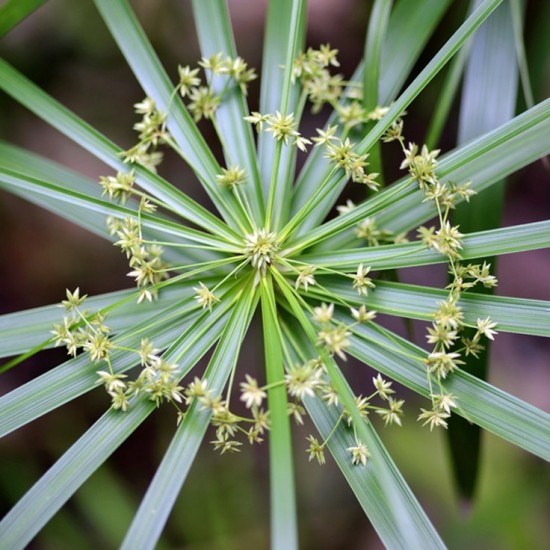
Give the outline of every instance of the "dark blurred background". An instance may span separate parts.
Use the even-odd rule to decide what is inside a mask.
[[[550,537],[547,523],[549,482],[548,471],[541,461],[486,433],[477,499],[472,503],[458,502],[450,473],[444,435],[423,429],[414,421],[420,401],[404,390],[408,409],[403,428],[382,430],[381,435],[395,460],[449,546],[490,549],[545,548]],[[44,89],[125,149],[135,143],[133,105],[144,96],[90,1],[51,0],[0,41],[0,54]],[[130,287],[125,259],[112,245],[31,204],[4,192],[0,194],[0,228],[3,242],[0,257],[0,314],[57,302],[68,288],[94,294]],[[267,548],[269,528],[268,462],[265,448],[244,450],[240,455],[220,457],[207,448],[200,453],[175,508],[159,548]],[[45,549],[114,547],[126,529],[175,429],[172,411],[160,409],[126,442],[48,525],[31,547]],[[378,548],[380,543],[331,459],[324,468],[307,462],[304,440],[309,428],[295,430],[296,460],[301,539],[303,548]],[[0,513],[6,511],[109,405],[104,393],[95,390],[6,438],[1,444]],[[549,343],[541,338],[503,334],[497,337],[491,353],[490,382],[545,410],[550,410]],[[112,171],[7,97],[0,94],[0,138],[46,156],[95,179]],[[132,3],[149,37],[170,75],[175,79],[177,64],[195,64],[200,57],[189,2],[140,0]],[[370,2],[355,0],[309,0],[308,45],[329,42],[340,51],[341,71],[349,77],[360,59]],[[549,174],[540,161],[508,179],[503,226],[547,219],[550,208]],[[499,294],[550,300],[550,254],[546,250],[501,257],[498,262]],[[548,24],[549,3],[529,1],[526,13],[526,43],[536,101],[544,100],[550,88]],[[260,72],[266,1],[229,0],[239,54]],[[66,359],[62,350],[46,351],[0,377],[1,395]],[[406,120],[407,140],[422,142],[441,81],[439,77],[412,105]],[[455,1],[417,65],[422,68],[458,25],[468,3]],[[191,172],[170,153],[159,172],[197,199],[205,198]],[[445,285],[445,270],[414,269],[405,274],[406,281],[439,286]],[[456,104],[441,144],[444,151],[455,146],[457,110]],[[370,378],[350,364],[347,368],[358,392],[365,392]],[[384,147],[384,163],[389,174],[397,175],[397,149]],[[260,370],[250,356],[239,365],[243,372]],[[250,108],[257,108],[258,81],[250,88]],[[416,343],[425,345],[421,324],[415,326]],[[403,332],[400,322],[386,320],[390,327]],[[214,138],[209,126],[201,126],[208,138]],[[521,98],[517,109],[525,109]]]

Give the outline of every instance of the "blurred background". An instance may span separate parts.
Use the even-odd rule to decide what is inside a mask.
[[[484,434],[481,476],[474,503],[458,500],[448,462],[445,434],[422,429],[415,419],[420,400],[402,389],[408,411],[402,427],[380,431],[394,459],[450,548],[547,549],[550,533],[548,524],[550,479],[545,463],[488,434]],[[125,149],[135,143],[133,105],[144,96],[90,1],[51,0],[0,41],[0,54],[41,87]],[[90,295],[131,287],[125,258],[109,243],[4,191],[0,195],[0,314],[60,302],[66,289],[78,287]],[[246,448],[239,456],[219,456],[206,448],[200,453],[175,507],[159,548],[266,548],[269,540],[269,497],[267,444],[260,448]],[[175,430],[175,419],[168,407],[153,415],[77,493],[31,545],[36,549],[115,548],[120,541]],[[381,545],[334,463],[320,467],[307,461],[304,440],[311,427],[294,430],[302,548],[377,548]],[[4,439],[0,444],[0,512],[1,516],[110,404],[101,389],[76,400]],[[490,382],[537,406],[550,411],[549,342],[541,338],[501,334],[491,350]],[[94,179],[111,173],[109,169],[4,95],[0,94],[0,139],[28,148]],[[200,57],[189,2],[140,0],[131,3],[169,74],[176,79],[178,64],[195,64]],[[357,0],[309,0],[308,46],[329,42],[340,51],[341,72],[350,76],[361,57],[370,2]],[[539,161],[508,179],[503,226],[547,219],[550,208],[549,173]],[[550,253],[545,250],[499,258],[497,294],[550,300]],[[526,2],[526,45],[536,102],[546,98],[550,89],[549,36],[550,5],[543,0]],[[239,54],[260,72],[266,1],[229,0]],[[0,395],[65,360],[63,350],[46,351],[0,377]],[[439,77],[408,111],[405,128],[407,139],[421,143],[441,84]],[[417,65],[422,68],[462,20],[468,2],[453,3]],[[205,199],[192,173],[174,156],[168,153],[159,173],[199,200]],[[404,274],[404,280],[429,285],[445,285],[444,269],[414,269]],[[368,384],[371,377],[351,363],[345,368],[359,394]],[[444,152],[456,144],[457,114],[456,104],[441,144]],[[388,175],[398,177],[398,150],[388,146],[383,151]],[[260,372],[252,354],[240,363],[241,372]],[[250,89],[250,109],[257,109],[258,81]],[[425,345],[421,323],[413,328],[417,344]],[[387,325],[403,333],[404,328],[396,320],[386,319]],[[252,334],[249,348],[261,354],[261,346]],[[215,140],[209,125],[200,125],[210,142]],[[526,108],[520,98],[517,111]]]

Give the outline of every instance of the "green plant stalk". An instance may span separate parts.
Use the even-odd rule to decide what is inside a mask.
[[[270,448],[271,513],[272,522],[271,535],[271,547],[276,550],[282,550],[298,548],[294,474],[290,425],[286,392],[284,386],[276,385],[284,380],[282,345],[282,337],[278,320],[272,278],[268,276],[262,278],[260,285],[262,312],[264,346],[267,382],[268,386],[273,386],[268,391],[268,404],[271,415]]]

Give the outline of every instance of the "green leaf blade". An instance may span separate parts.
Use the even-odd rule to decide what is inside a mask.
[[[171,442],[126,535],[121,548],[130,550],[137,547],[144,548],[154,548],[160,536],[177,497],[191,467],[207,429],[211,416],[211,412],[203,409],[196,400],[187,412]],[[251,320],[257,296],[249,284],[243,292],[233,308],[217,347],[204,375],[208,388],[216,395],[220,395],[237,361],[244,336]]]
[[[260,287],[264,333],[264,341],[267,385],[278,385],[268,390],[268,403],[271,421],[270,440],[271,521],[271,546],[279,550],[298,548],[294,474],[290,425],[285,387],[278,384],[284,381],[284,373],[282,347],[282,336],[278,319],[273,285],[270,278],[264,278]]]
[[[0,8],[0,39],[34,11],[44,4],[47,0],[6,0]]]
[[[224,150],[228,164],[237,165],[245,169],[248,179],[248,184],[243,188],[249,198],[253,214],[257,214],[256,224],[262,225],[265,214],[263,196],[257,162],[255,146],[251,128],[243,118],[249,114],[246,97],[238,86],[227,96],[223,99],[215,114],[223,138]],[[199,0],[193,0],[193,9],[202,55],[207,58],[217,53],[221,53],[234,59],[238,57],[226,3],[222,0],[215,0],[206,2]],[[223,88],[220,82],[219,89]]]
[[[51,97],[17,71],[6,62],[0,58],[0,88],[24,106],[99,159],[118,171],[127,172],[129,167],[125,164],[120,156],[122,150],[88,124]],[[213,215],[186,195],[155,174],[138,165],[134,165],[136,180],[143,189],[153,194],[175,210],[184,218],[211,232],[223,235],[230,239],[235,238],[235,233]]]
[[[126,413],[110,410],[101,417],[48,471],[22,498],[3,519],[0,523],[0,542],[3,547],[14,548],[23,548],[86,480],[125,440],[155,408],[154,403],[146,399],[136,399]],[[221,334],[224,319],[219,319],[215,329],[210,323],[204,323],[204,314],[192,326],[173,342],[165,357],[169,360],[177,361],[185,354],[185,366],[181,371],[182,376],[204,355]]]
[[[438,302],[445,300],[449,296],[445,290],[416,285],[379,280],[374,280],[376,287],[369,291],[368,296],[359,296],[347,279],[319,277],[319,287],[312,287],[304,297],[316,298],[330,303],[332,293],[341,297],[348,303],[357,307],[363,304],[369,308],[378,312],[405,318],[431,321]],[[462,292],[459,303],[463,311],[465,325],[475,326],[477,319],[489,317],[498,324],[498,331],[546,337],[550,337],[550,301],[478,294]],[[328,293],[321,289],[326,289]]]

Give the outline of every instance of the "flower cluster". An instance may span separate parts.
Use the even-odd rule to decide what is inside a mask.
[[[310,48],[298,56],[293,63],[292,72],[293,81],[299,80],[304,94],[311,103],[313,113],[319,113],[326,103],[334,109],[340,123],[346,131],[358,125],[378,120],[388,112],[389,108],[378,106],[371,111],[366,110],[362,104],[363,92],[361,83],[346,81],[341,74],[331,74],[331,68],[338,68],[340,64],[337,58],[338,50],[332,48],[328,43],[318,49]]]
[[[312,104],[312,109],[313,113],[318,113],[325,103],[333,104],[337,102],[343,93],[345,83],[342,75],[331,75],[329,67],[339,67],[339,63],[337,59],[338,49],[331,49],[330,44],[320,45],[320,50],[310,48],[305,52],[301,53],[294,61],[292,69],[292,77],[293,81],[299,79],[303,90],[307,95]]]
[[[464,316],[460,302],[461,292],[472,288],[478,283],[487,288],[496,286],[497,280],[490,272],[490,265],[486,263],[465,265],[461,263],[462,236],[458,227],[451,224],[449,215],[459,199],[468,201],[475,192],[470,187],[470,182],[459,184],[452,182],[441,182],[436,172],[439,150],[430,151],[425,144],[419,151],[418,145],[411,143],[406,148],[401,134],[402,125],[397,138],[401,144],[405,158],[401,165],[402,169],[408,169],[410,175],[417,182],[425,197],[424,201],[435,203],[439,219],[439,227],[421,227],[418,232],[423,243],[448,258],[451,281],[447,288],[449,292],[446,299],[438,302],[431,328],[427,328],[427,340],[433,347],[426,360],[426,366],[431,392],[432,409],[422,409],[419,419],[432,428],[440,426],[445,428],[452,409],[458,406],[455,396],[445,391],[443,380],[463,363],[461,354],[477,356],[485,348],[481,342],[483,337],[490,339],[494,338],[496,324],[489,319],[477,319],[473,337],[467,337],[462,334],[465,328]]]
[[[245,117],[246,121],[255,125],[257,132],[264,131],[264,123],[265,125],[265,131],[271,133],[274,139],[287,145],[289,144],[294,145],[303,151],[306,151],[306,146],[312,143],[311,141],[303,137],[296,128],[296,122],[294,113],[283,115],[278,111],[274,114],[262,114],[258,112],[254,112],[250,115]]]
[[[230,92],[233,87],[238,86],[245,94],[249,83],[256,78],[255,70],[251,68],[239,57],[233,58],[224,56],[220,53],[216,53],[209,58],[202,58],[198,65],[203,68],[207,75],[208,85],[203,85],[198,75],[199,68],[192,69],[188,66],[178,66],[179,83],[177,89],[181,97],[188,99],[187,107],[194,117],[195,121],[199,121],[203,118],[214,121],[214,115],[221,102],[224,95]],[[213,85],[215,77],[222,79],[221,91],[217,92]]]
[[[379,184],[376,180],[378,173],[368,173],[364,170],[368,165],[367,159],[369,154],[358,155],[353,149],[355,145],[349,138],[342,139],[335,136],[337,126],[331,126],[327,131],[317,130],[319,137],[313,139],[317,146],[324,145],[326,149],[325,156],[338,168],[344,169],[347,178],[350,178],[353,182],[360,183],[365,185],[374,191],[378,190]]]
[[[163,153],[157,150],[159,145],[174,146],[173,140],[166,126],[168,113],[175,95],[179,93],[180,97],[187,101],[187,106],[195,121],[199,121],[203,118],[215,122],[214,115],[224,96],[237,87],[246,94],[249,83],[257,77],[254,68],[249,68],[242,58],[238,57],[232,58],[218,53],[208,58],[203,58],[198,62],[199,67],[178,66],[178,81],[165,112],[158,109],[153,99],[148,97],[134,105],[136,114],[142,115],[142,120],[134,125],[134,129],[138,132],[139,142],[122,154],[124,162],[141,165],[155,172],[157,167],[162,162]],[[199,75],[200,67],[205,71],[208,83],[204,84]]]
[[[163,153],[157,150],[158,146],[168,142],[170,138],[168,131],[166,129],[166,114],[158,110],[154,101],[147,96],[144,100],[134,105],[134,109],[136,113],[142,115],[142,120],[134,125],[134,129],[138,132],[139,138],[139,142],[134,146],[122,154],[125,163],[131,163],[140,164],[152,171],[156,171],[156,167],[160,164],[163,158]]]
[[[392,231],[385,228],[383,229],[379,228],[375,217],[372,216],[367,217],[358,224],[355,230],[355,235],[360,239],[364,240],[368,246],[379,246],[385,244],[395,244],[409,241],[405,233],[400,233],[396,234]],[[344,207],[340,207],[340,209],[344,208],[344,213],[352,209],[354,205],[348,205]]]
[[[140,290],[138,302],[145,300],[152,301],[157,295],[157,285],[168,277],[168,266],[162,258],[163,248],[154,242],[145,241],[142,234],[140,215],[137,219],[128,217],[121,219],[109,217],[107,223],[109,233],[119,239],[115,243],[127,257],[131,270],[127,275],[134,278],[137,286]],[[140,212],[143,207],[140,202]]]
[[[278,111],[274,114],[254,112],[244,119],[255,125],[257,132],[265,131],[270,132],[277,141],[297,146],[300,150],[305,151],[307,146],[313,142],[317,146],[324,146],[326,150],[325,155],[331,162],[335,169],[344,169],[347,178],[365,185],[374,191],[378,190],[379,184],[376,180],[379,174],[366,172],[368,154],[359,154],[355,151],[356,145],[348,136],[349,131],[356,126],[380,119],[388,112],[389,108],[378,106],[370,112],[362,107],[362,84],[355,82],[345,81],[341,75],[331,75],[330,68],[339,66],[337,55],[338,51],[327,44],[321,46],[318,50],[311,48],[299,55],[293,63],[292,72],[292,80],[300,82],[304,101],[309,100],[312,105],[312,113],[318,113],[326,103],[333,107],[337,116],[337,124],[331,125],[325,130],[317,129],[318,136],[310,139],[304,138],[297,129],[295,113],[282,114]]]
[[[353,429],[355,444],[347,449],[353,464],[366,466],[370,453],[365,443],[358,439],[352,420],[350,412],[339,404],[338,394],[327,381],[317,385],[317,391],[329,406],[336,407],[339,412],[338,422],[321,444],[315,436],[310,435],[306,438],[309,443],[307,450],[310,461],[314,459],[321,465],[326,462],[324,451],[336,429],[343,421],[348,427]],[[366,420],[370,411],[375,411],[384,421],[385,425],[395,424],[401,427],[402,408],[405,400],[398,400],[391,396],[396,392],[392,388],[392,382],[385,380],[379,373],[372,381],[375,391],[367,396],[360,395],[355,398],[355,405],[360,416]],[[371,404],[372,400],[378,396],[386,405],[380,406]]]
[[[86,352],[93,364],[106,364],[106,370],[97,370],[99,382],[103,384],[111,400],[113,408],[127,411],[129,404],[129,399],[139,393],[143,393],[158,406],[165,401],[182,403],[182,388],[178,384],[178,366],[168,362],[159,355],[161,350],[156,348],[147,338],[141,340],[139,349],[128,348],[115,342],[110,335],[111,329],[105,323],[105,317],[102,312],[90,313],[81,307],[87,296],[80,296],[80,291],[78,287],[74,292],[66,291],[67,299],[60,304],[67,311],[62,324],[54,324],[53,330],[55,346],[64,345],[70,355],[76,356],[79,350]],[[143,369],[135,381],[127,382],[125,373],[114,372],[111,362],[111,354],[117,350],[130,351],[136,354]]]

